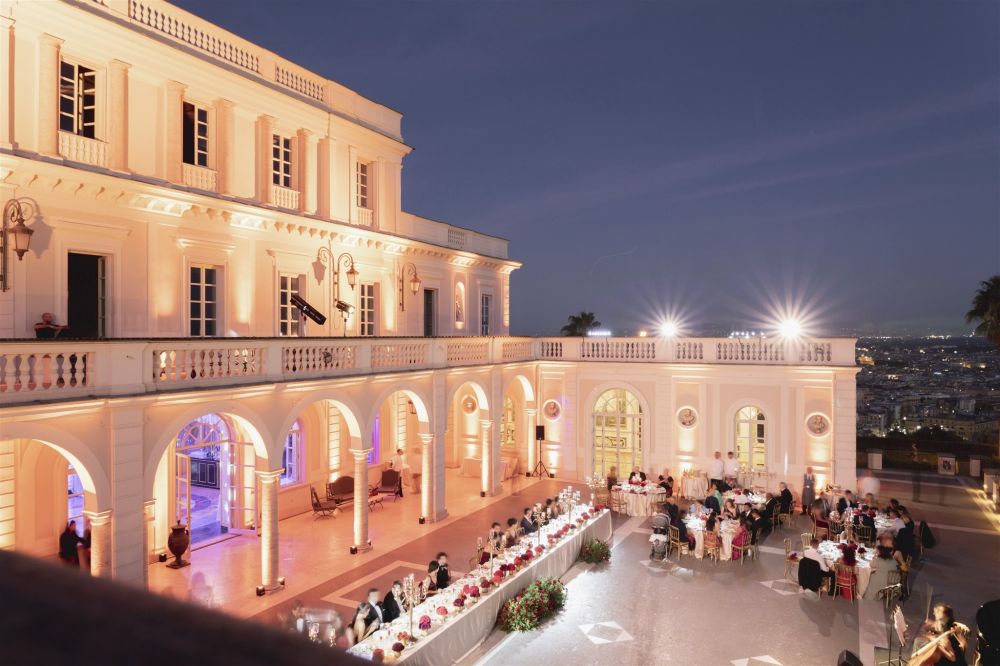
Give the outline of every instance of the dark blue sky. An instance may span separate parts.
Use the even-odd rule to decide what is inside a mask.
[[[621,329],[651,325],[665,312],[676,312],[689,332],[709,325],[761,327],[776,304],[797,304],[809,314],[816,331],[965,332],[962,319],[978,281],[1000,271],[1000,2],[919,1],[659,2],[334,2],[178,0],[177,4],[404,113],[404,137],[416,150],[404,163],[404,207],[409,211],[510,238],[511,255],[526,264],[512,279],[512,324],[514,333],[554,333],[573,310],[592,309],[605,324]]]

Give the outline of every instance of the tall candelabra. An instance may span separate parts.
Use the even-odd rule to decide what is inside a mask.
[[[414,609],[419,601],[419,592],[415,584],[414,574],[411,573],[403,579],[403,596],[407,606],[409,622],[409,629],[408,634],[411,641],[415,640],[413,630],[413,621]]]

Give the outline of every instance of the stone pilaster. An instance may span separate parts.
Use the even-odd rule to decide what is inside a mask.
[[[183,106],[186,87],[181,83],[174,81],[168,81],[166,85],[165,135],[165,178],[172,183],[183,184]]]
[[[145,531],[143,481],[143,457],[144,421],[142,408],[114,404],[108,408],[108,427],[111,486],[114,490],[112,500],[113,520],[110,524],[112,554],[109,560],[114,579],[142,586],[146,579]]]
[[[537,444],[535,436],[535,428],[537,424],[537,409],[530,407],[525,409],[525,420],[526,424],[525,439],[527,451],[527,469],[522,471],[529,473],[533,471],[538,461],[537,454]]]
[[[323,137],[319,139],[317,153],[317,195],[316,212],[319,217],[325,219],[330,219],[332,211],[332,194],[333,160],[334,140],[329,137]]]
[[[0,16],[0,147],[8,149],[15,147],[16,143],[14,139],[14,97],[13,93],[15,77],[14,62],[14,46],[15,42],[14,21],[8,17]]]
[[[91,531],[90,573],[95,577],[108,578],[112,577],[112,511],[94,511],[84,510],[84,516],[89,520]]]
[[[371,549],[368,536],[368,487],[367,483],[368,473],[368,461],[369,449],[350,449],[354,459],[354,544],[351,552],[359,552]]]
[[[214,102],[216,131],[215,136],[215,156],[214,167],[216,171],[217,185],[217,191],[221,194],[232,194],[233,159],[234,145],[234,103],[227,99],[219,98]]]
[[[128,120],[129,116],[128,99],[129,70],[131,65],[119,60],[111,60],[108,67],[108,111],[107,116],[108,168],[117,171],[128,171]]]
[[[492,442],[492,421],[488,419],[483,419],[480,421],[481,427],[481,462],[482,466],[481,477],[481,489],[483,496],[495,494],[494,490],[495,486],[493,457],[494,457]]]
[[[58,146],[59,111],[59,77],[62,39],[43,33],[38,39],[38,87],[37,144],[38,153],[51,157],[57,157],[59,153]]]
[[[260,115],[257,121],[257,141],[256,196],[259,201],[264,204],[273,204],[271,167],[273,138],[275,121],[273,117],[268,115]]]
[[[418,435],[421,443],[422,461],[421,476],[421,517],[433,522],[433,504],[434,480],[433,476],[434,466],[434,435],[422,433]]]
[[[294,157],[295,187],[299,191],[298,208],[299,212],[306,213],[311,211],[310,200],[315,187],[313,180],[315,172],[309,168],[311,160],[310,151],[310,138],[312,134],[309,130],[300,128],[296,135],[296,148]]]

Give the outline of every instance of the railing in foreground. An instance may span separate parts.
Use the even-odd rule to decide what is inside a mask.
[[[853,338],[786,340],[710,338],[578,338],[458,337],[450,338],[222,338],[83,341],[6,341],[0,348],[0,405],[86,396],[105,396],[261,382],[276,382],[352,375],[532,361],[583,362],[851,366],[855,364]]]

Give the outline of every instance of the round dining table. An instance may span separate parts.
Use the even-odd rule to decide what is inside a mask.
[[[721,560],[732,560],[732,542],[738,527],[738,520],[725,520],[720,523],[719,533],[721,538]],[[694,556],[698,559],[702,559],[704,554],[704,546],[705,522],[699,517],[688,516],[685,520],[685,526],[689,533],[695,536]]]
[[[857,579],[857,594],[859,598],[863,597],[869,585],[872,574],[871,561],[875,554],[874,549],[865,549],[865,552],[857,552],[854,568]],[[820,544],[818,549],[832,571],[832,565],[842,559],[843,555],[839,542],[824,540]]]
[[[708,493],[708,480],[707,476],[683,476],[681,485],[682,496],[686,498],[693,498],[702,499],[706,497]]]
[[[666,500],[666,492],[662,487],[654,486],[641,492],[623,490],[619,487],[613,488],[611,492],[619,497],[627,515],[632,516],[650,516],[656,513],[660,504]]]

